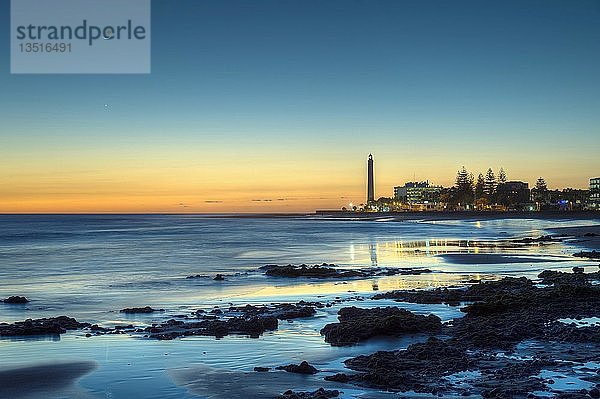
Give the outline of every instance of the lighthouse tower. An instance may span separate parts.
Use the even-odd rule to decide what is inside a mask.
[[[367,195],[367,204],[373,203],[375,199],[374,196],[374,179],[373,158],[372,154],[369,154],[367,163],[368,169]]]

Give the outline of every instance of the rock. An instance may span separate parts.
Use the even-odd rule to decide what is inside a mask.
[[[303,264],[298,266],[292,265],[283,266],[275,265],[267,265],[260,268],[260,270],[264,270],[266,275],[271,276],[278,277],[297,278],[301,277],[316,278],[337,278],[360,277],[365,277],[366,275],[359,271],[350,270],[346,271],[340,271],[328,265],[326,266],[320,265],[308,266]]]
[[[377,294],[372,297],[374,299],[393,299],[403,302],[427,304],[445,303],[451,305],[457,305],[461,302],[468,302],[481,301],[487,297],[504,293],[519,292],[526,290],[533,287],[533,283],[524,277],[520,278],[512,278],[508,277],[498,281],[479,282],[478,284],[471,285],[465,289],[461,288],[437,288],[433,290],[400,290]]]
[[[315,374],[319,371],[316,368],[305,361],[303,361],[298,365],[292,364],[284,366],[279,366],[275,369],[280,370],[282,370],[293,373],[306,374]]]
[[[576,253],[572,254],[574,255],[572,256],[585,258],[592,259],[600,259],[600,252],[599,252],[595,250],[591,251],[583,251]]]
[[[454,373],[471,369],[476,366],[476,361],[470,358],[464,349],[454,347],[436,338],[430,337],[426,343],[413,344],[405,350],[399,351],[382,351],[366,356],[362,355],[345,361],[346,366],[360,373],[353,375],[334,376],[336,381],[351,381],[366,386],[390,390],[426,392],[430,393],[438,390],[442,383],[442,377]]]
[[[470,300],[475,300],[475,298],[469,298],[464,289],[437,288],[432,290],[406,290],[392,291],[378,294],[373,296],[372,299],[394,299],[401,302],[428,304],[439,304],[443,303],[455,306],[459,305],[462,302]]]
[[[280,399],[326,399],[338,397],[340,393],[338,390],[325,390],[324,388],[320,388],[313,392],[294,392],[290,390],[287,391],[283,394],[278,397]]]
[[[132,313],[130,314],[137,313],[147,313],[162,312],[166,311],[163,309],[154,309],[149,306],[145,306],[142,308],[128,308],[122,309],[118,312],[125,313]]]
[[[576,273],[544,272],[539,275],[547,282],[551,282],[555,285],[547,287],[525,286],[519,289],[502,291],[493,295],[487,295],[484,300],[469,305],[461,310],[467,314],[464,318],[455,319],[448,332],[454,335],[454,340],[462,344],[489,348],[510,349],[517,343],[525,339],[562,340],[566,342],[581,342],[587,338],[596,343],[598,327],[589,327],[575,330],[567,325],[552,323],[561,318],[592,317],[600,315],[600,286],[590,284],[587,280],[590,274]]]
[[[188,279],[194,279],[205,278],[209,278],[209,276],[207,275],[195,274],[197,275],[190,275],[185,278]]]
[[[316,265],[310,266],[305,264],[297,265],[293,265],[289,264],[285,266],[273,265],[266,265],[258,269],[264,271],[266,275],[275,277],[298,278],[337,278],[335,279],[381,276],[404,275],[416,275],[424,273],[429,273],[432,271],[428,269],[402,268],[375,268],[347,269],[335,268],[335,264],[328,264],[324,263],[321,265]]]
[[[179,322],[175,325],[168,323],[147,327],[144,331],[148,333],[151,338],[155,338],[161,340],[169,340],[185,336],[213,336],[217,338],[221,338],[231,334],[249,335],[252,338],[256,338],[266,331],[271,331],[277,329],[278,325],[277,318],[270,316],[258,316],[254,317],[232,317],[225,320],[212,319],[208,319],[197,322]]]
[[[221,274],[217,274],[213,279],[213,280],[218,281],[224,281],[225,279],[225,277]]]
[[[321,330],[321,334],[325,336],[325,341],[335,346],[348,346],[375,336],[399,336],[404,334],[425,333],[431,334],[438,333],[441,329],[441,320],[435,315],[424,316],[415,314],[404,309],[393,307],[366,309],[350,307],[341,309],[338,313],[339,323],[332,323],[327,325]]]
[[[542,236],[535,238],[531,238],[529,237],[521,239],[513,240],[514,243],[532,244],[533,243],[556,242],[559,242],[563,240],[559,239],[555,239],[550,235],[542,235]]]
[[[330,376],[328,376],[324,377],[325,380],[330,381],[345,383],[347,383],[351,380],[349,376],[344,373],[337,373],[337,374]]]
[[[121,309],[120,312],[129,314],[144,313],[162,312],[165,310],[163,309],[153,309],[153,308],[149,306],[144,306],[146,307],[137,307]]]
[[[258,367],[254,367],[254,371],[257,372],[266,372],[270,371],[270,368],[266,367],[262,367],[256,366]]]
[[[24,304],[29,302],[29,301],[26,297],[22,296],[11,296],[3,300],[4,303],[9,304]]]
[[[88,323],[79,323],[76,319],[65,316],[59,316],[59,317],[36,319],[27,319],[27,320],[10,324],[6,323],[0,323],[0,336],[26,336],[37,335],[58,334],[62,334],[69,330],[74,330],[92,326]]]
[[[323,305],[319,303],[310,303],[301,301],[296,304],[286,304],[288,303],[260,306],[247,305],[243,307],[230,307],[228,311],[236,313],[243,313],[244,315],[263,316],[267,315],[276,317],[281,320],[287,320],[299,318],[310,317],[316,313],[315,307],[323,307]]]
[[[559,271],[545,270],[538,275],[538,278],[542,279],[542,283],[548,285],[587,285],[589,281],[600,280],[600,273],[597,272],[593,273],[584,273],[584,268],[573,267],[573,273],[568,273]]]

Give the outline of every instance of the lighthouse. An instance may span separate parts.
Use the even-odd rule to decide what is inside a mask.
[[[374,202],[374,174],[373,163],[374,163],[372,154],[369,154],[368,158],[367,167],[368,171],[367,172],[368,176],[367,187],[367,204]]]

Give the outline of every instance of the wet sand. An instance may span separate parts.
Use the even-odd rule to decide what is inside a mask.
[[[555,235],[563,235],[572,239],[568,241],[569,244],[573,244],[591,250],[600,250],[600,225],[595,225],[591,226],[577,226],[548,229],[549,232]]]
[[[93,371],[96,367],[95,362],[85,362],[75,362],[63,363],[41,364],[31,366],[0,370],[0,398],[39,398],[43,397],[48,398],[58,396],[67,396],[73,398],[88,396],[76,386],[76,381],[83,376]]]

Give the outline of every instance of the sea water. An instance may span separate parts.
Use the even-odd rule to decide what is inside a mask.
[[[384,349],[401,349],[425,337],[414,336],[397,339],[375,339],[351,348],[334,348],[324,342],[318,331],[326,324],[335,321],[338,308],[352,305],[364,307],[400,305],[394,302],[369,300],[376,291],[456,285],[472,279],[492,279],[507,275],[535,277],[543,269],[569,269],[586,263],[571,256],[577,249],[566,242],[528,246],[511,244],[510,239],[541,236],[549,228],[590,224],[597,221],[510,219],[424,221],[364,220],[334,220],[311,217],[259,217],[187,215],[0,215],[0,298],[23,294],[32,301],[24,305],[0,304],[0,322],[66,315],[81,321],[110,326],[123,323],[143,326],[202,308],[235,304],[330,300],[360,296],[363,301],[350,301],[319,310],[314,318],[280,322],[279,329],[254,339],[232,335],[219,340],[209,337],[192,337],[170,341],[157,341],[136,336],[120,335],[85,337],[83,332],[70,332],[61,336],[0,339],[0,354],[4,369],[31,365],[92,360],[96,368],[76,382],[56,391],[39,393],[40,397],[125,398],[211,398],[260,397],[260,393],[249,394],[249,389],[263,386],[264,397],[292,388],[305,389],[337,386],[323,381],[321,375],[307,377],[278,373],[252,373],[254,366],[272,367],[306,360],[322,370],[333,373],[343,371],[343,359]],[[429,268],[433,272],[414,276],[395,276],[341,281],[270,278],[257,271],[262,264],[312,264],[324,262],[349,268],[380,267]],[[445,321],[462,316],[458,308],[444,305],[399,304],[415,313],[435,313]],[[118,310],[135,306],[163,308],[165,312],[148,315],[125,315]],[[388,397],[381,393],[345,387],[344,397]],[[218,273],[225,275],[225,281],[215,281],[211,278]],[[466,263],[462,254],[476,255]],[[187,279],[198,274],[206,277]]]

